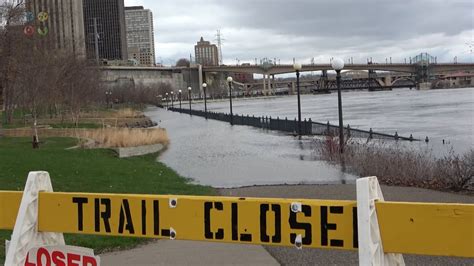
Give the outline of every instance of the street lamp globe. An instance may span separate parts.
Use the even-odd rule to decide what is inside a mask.
[[[300,71],[302,69],[302,65],[299,63],[295,63],[293,66],[294,70],[296,71]]]
[[[230,76],[228,77],[227,78],[227,82],[230,82],[228,83],[233,82],[233,78]]]
[[[203,83],[202,86],[204,88],[208,87],[207,86],[207,83]]]
[[[331,63],[332,68],[335,70],[342,70],[344,67],[344,61],[340,58],[334,58]]]
[[[174,93],[172,90],[171,92],[172,96]]]
[[[182,90],[177,91],[179,92],[180,95],[182,92]]]
[[[193,89],[190,87],[187,88],[189,92]]]

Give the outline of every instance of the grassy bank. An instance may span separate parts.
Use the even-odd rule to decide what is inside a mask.
[[[118,105],[111,109],[98,106],[91,106],[82,110],[78,116],[74,116],[65,110],[64,112],[49,114],[51,113],[39,113],[37,119],[37,125],[41,128],[88,128],[119,127],[130,126],[143,125],[147,122],[149,122],[149,119],[143,115],[144,106],[140,105]],[[31,114],[28,111],[16,110],[14,111],[11,123],[3,124],[3,114],[0,110],[0,117],[2,117],[0,124],[0,128],[8,129],[19,128],[30,128],[34,125],[34,120]]]
[[[148,194],[180,194],[193,195],[214,194],[214,190],[210,187],[188,184],[187,180],[163,164],[155,161],[157,154],[125,159],[118,159],[110,149],[80,149],[66,150],[66,148],[76,145],[78,140],[71,138],[43,138],[41,148],[37,150],[31,149],[31,138],[5,138],[0,138],[0,190],[23,190],[28,172],[32,170],[44,170],[49,172],[52,180],[54,191],[73,192],[129,193]],[[114,248],[127,248],[143,242],[141,239],[76,235],[67,235],[66,240],[68,244],[91,247],[98,252]],[[4,245],[5,239],[10,237],[10,231],[0,231],[0,264],[4,259]]]
[[[86,128],[60,128],[46,129],[42,128],[36,130],[41,141],[43,138],[60,137],[73,137],[81,140],[81,144],[93,142],[86,147],[105,148],[130,147],[134,147],[143,145],[160,144],[167,145],[169,141],[166,130],[159,128],[124,128],[98,128],[94,129]],[[29,128],[19,128],[15,129],[11,129],[3,130],[2,135],[8,137],[31,137],[35,131]]]

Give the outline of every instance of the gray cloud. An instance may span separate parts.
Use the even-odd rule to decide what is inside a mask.
[[[154,11],[157,56],[167,64],[171,63],[182,57],[189,57],[197,40],[202,36],[208,40],[214,41],[216,29],[221,29],[225,39],[223,50],[225,63],[233,63],[238,59],[251,62],[256,58],[266,57],[279,59],[283,62],[291,62],[294,57],[303,62],[309,62],[310,58],[315,57],[317,62],[327,62],[331,56],[339,56],[347,59],[353,57],[355,61],[365,61],[368,56],[384,62],[385,58],[392,57],[394,61],[402,61],[407,57],[426,51],[438,57],[439,61],[451,61],[455,55],[460,60],[471,60],[470,48],[464,43],[472,43],[474,30],[473,23],[474,1],[454,0],[449,1],[435,0],[401,0],[397,1],[381,0],[334,0],[330,1],[314,0],[252,0],[227,1],[209,0],[196,1],[188,0],[163,0],[159,1],[145,0],[125,0],[126,5],[142,5]]]

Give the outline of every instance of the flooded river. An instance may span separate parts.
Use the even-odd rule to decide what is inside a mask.
[[[219,187],[232,187],[271,184],[334,183],[353,182],[356,177],[342,172],[338,166],[334,166],[318,160],[313,155],[312,138],[308,137],[301,139],[288,135],[244,126],[231,126],[227,123],[167,111],[163,109],[150,108],[146,114],[167,130],[170,138],[170,148],[160,156],[160,160],[184,176],[192,179],[197,183]],[[404,89],[382,92],[343,92],[344,125],[350,124],[352,128],[371,129],[376,131],[407,136],[411,134],[416,138],[430,137],[430,143],[419,142],[412,145],[424,145],[438,152],[443,152],[453,147],[456,152],[461,153],[473,148],[474,124],[474,89],[467,89],[423,91]],[[266,99],[243,99],[235,100],[233,105],[234,113],[254,115],[258,116],[287,117],[293,119],[297,114],[296,96],[285,96]],[[302,95],[302,113],[304,118],[310,118],[314,121],[337,123],[337,93],[326,95]],[[221,112],[228,112],[229,105],[228,101],[217,101],[207,103],[210,110]],[[193,109],[203,109],[203,104],[194,104]],[[448,144],[442,145],[443,138]]]

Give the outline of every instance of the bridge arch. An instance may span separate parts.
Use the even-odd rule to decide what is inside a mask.
[[[398,77],[393,80],[391,85],[394,86],[398,85],[395,83],[401,83],[403,81],[409,82],[411,85],[416,86],[416,82],[414,78],[412,77]]]

